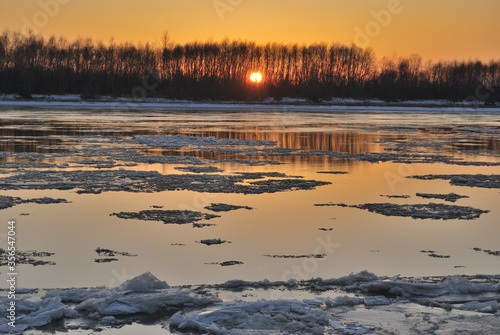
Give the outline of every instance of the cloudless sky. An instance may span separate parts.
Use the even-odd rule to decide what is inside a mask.
[[[112,36],[118,42],[126,41],[159,43],[164,31],[168,31],[172,41],[178,43],[213,40],[219,41],[225,38],[255,41],[259,43],[276,42],[307,44],[318,42],[351,44],[355,42],[359,45],[372,47],[378,57],[418,53],[426,59],[440,60],[500,59],[500,0],[268,0],[39,0],[0,0],[0,30],[20,31],[30,25],[37,32],[45,36],[60,35],[73,39],[80,36],[108,42]],[[387,10],[391,5],[396,9],[391,13]],[[378,22],[374,13],[380,13]]]

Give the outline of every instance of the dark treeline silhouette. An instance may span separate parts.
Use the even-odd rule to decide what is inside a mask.
[[[25,98],[33,94],[80,94],[85,97],[108,95],[119,97],[160,97],[184,99],[253,99],[267,97],[279,99],[283,97],[306,98],[315,101],[334,97],[377,98],[385,100],[442,99],[457,101],[472,98],[494,103],[500,92],[500,61],[492,61],[486,64],[480,61],[469,61],[423,62],[419,55],[389,59],[376,60],[372,50],[338,44],[288,45],[276,43],[261,45],[251,42],[231,41],[178,44],[174,46],[165,35],[160,46],[107,43],[95,42],[90,39],[79,39],[72,41],[55,37],[45,38],[31,34],[25,35],[14,32],[4,32],[0,37],[0,92],[19,94]],[[265,80],[258,85],[249,81],[251,72],[261,72]]]

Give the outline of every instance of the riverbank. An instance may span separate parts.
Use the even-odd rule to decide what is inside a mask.
[[[345,110],[356,111],[384,110],[390,112],[419,111],[437,112],[444,111],[450,112],[465,113],[478,111],[500,113],[500,104],[485,105],[483,101],[471,101],[453,102],[445,100],[424,100],[388,102],[376,99],[364,99],[336,98],[319,102],[315,102],[305,99],[297,99],[285,98],[278,100],[271,98],[260,100],[234,101],[188,100],[178,100],[158,98],[139,99],[103,96],[92,99],[83,99],[78,95],[34,95],[29,99],[25,99],[13,94],[1,94],[0,99],[0,107],[50,107],[109,108],[131,109],[144,108],[176,108],[183,109],[187,108],[204,109],[236,109],[245,108],[275,110],[284,112],[297,110],[304,111],[341,111]]]

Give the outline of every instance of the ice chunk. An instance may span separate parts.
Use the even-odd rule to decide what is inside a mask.
[[[165,281],[161,281],[149,272],[148,272],[127,281],[116,288],[102,291],[89,297],[81,302],[76,308],[78,310],[87,311],[91,313],[98,312],[102,315],[129,315],[139,313],[154,313],[158,311],[172,307],[199,306],[208,306],[221,300],[211,295],[201,296],[196,294],[188,290],[184,290],[170,287]]]
[[[97,312],[93,312],[95,313],[89,313],[87,316],[87,318],[91,319],[96,320],[100,319],[100,314]]]
[[[59,298],[55,297],[56,298],[45,299],[36,301],[32,301],[24,299],[16,301],[16,314],[17,316],[14,329],[7,323],[11,321],[7,317],[8,313],[7,309],[2,308],[0,315],[0,333],[22,332],[28,328],[46,325],[56,320],[66,317],[75,317],[77,312],[63,304]],[[9,301],[5,298],[0,300],[0,304],[3,306],[9,306]]]
[[[45,299],[58,297],[63,302],[75,303],[79,303],[83,301],[87,298],[93,296],[98,293],[102,291],[102,289],[64,289],[66,290],[58,289],[47,291],[45,295]]]
[[[211,245],[215,245],[222,244],[227,242],[226,240],[222,240],[219,238],[216,238],[212,239],[205,239],[198,242],[209,246]]]
[[[149,272],[143,274],[136,277],[125,282],[119,286],[119,290],[130,290],[136,292],[147,292],[151,290],[164,289],[171,288],[165,281],[161,281]]]
[[[344,306],[353,306],[358,305],[363,303],[363,299],[362,298],[358,298],[346,296],[342,296],[331,299],[333,298],[328,298],[324,300],[324,304],[329,307]]]
[[[111,316],[106,316],[101,319],[101,322],[104,324],[111,324],[115,322],[115,317]]]
[[[221,304],[216,308],[211,308],[190,313],[185,313],[177,312],[170,320],[170,325],[175,326],[182,330],[192,330],[220,334],[232,334],[239,330],[243,330],[249,332],[256,330],[263,334],[268,334],[274,331],[284,331],[285,334],[311,334],[311,330],[314,329],[313,334],[322,334],[324,330],[322,325],[328,324],[328,320],[320,309],[312,309],[307,303],[296,300],[278,300],[274,301],[260,300],[255,302],[234,302]]]
[[[375,297],[368,297],[364,298],[364,304],[367,306],[387,305],[391,304],[390,303],[389,299],[383,296],[377,296]]]
[[[224,170],[218,168],[213,166],[188,166],[184,167],[175,167],[174,169],[185,172],[198,173],[215,173],[224,172]]]
[[[499,310],[500,306],[500,304],[495,300],[491,300],[493,301],[482,302],[474,301],[468,302],[464,304],[459,308],[461,309],[471,311],[475,311],[483,313],[495,313]]]
[[[447,294],[476,294],[488,292],[494,292],[498,290],[498,284],[489,282],[487,283],[475,283],[470,281],[466,278],[456,276],[448,278],[439,283],[435,283],[422,281],[410,281],[399,278],[395,278],[391,280],[375,281],[363,284],[359,286],[364,292],[394,295],[400,295],[406,297],[414,297],[418,296],[429,297],[435,297]]]
[[[345,286],[352,285],[357,282],[370,282],[375,281],[380,279],[379,277],[374,274],[367,271],[363,271],[358,273],[352,274],[336,279],[329,279],[324,281],[325,284],[330,285],[338,285]]]
[[[220,304],[215,308],[208,308],[201,311],[187,312],[177,312],[170,320],[170,325],[186,331],[197,331],[218,334],[323,334],[337,328],[343,333],[362,334],[374,329],[370,326],[364,326],[358,323],[346,324],[336,320],[332,320],[332,316],[325,311],[324,307],[333,307],[332,299],[317,298],[312,300],[271,300],[262,300],[251,302],[236,301]],[[354,303],[362,302],[362,299],[343,297],[338,302],[349,300]]]

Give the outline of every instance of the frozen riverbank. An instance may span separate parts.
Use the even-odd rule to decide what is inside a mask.
[[[483,101],[471,101],[453,102],[445,100],[423,100],[390,102],[374,99],[365,99],[335,98],[319,102],[312,102],[306,99],[298,99],[284,98],[278,101],[271,98],[255,101],[205,101],[177,100],[158,98],[137,99],[129,98],[117,98],[104,96],[89,100],[82,99],[77,95],[48,95],[33,95],[33,99],[22,99],[14,95],[5,95],[0,95],[0,107],[83,108],[118,108],[123,109],[158,108],[196,109],[219,110],[234,110],[251,108],[255,110],[294,111],[340,111],[344,110],[355,111],[380,111],[382,107],[385,112],[407,112],[422,111],[429,112],[470,113],[480,111],[484,113],[500,113],[500,105],[485,105]]]

